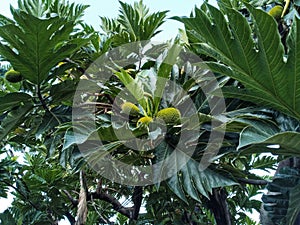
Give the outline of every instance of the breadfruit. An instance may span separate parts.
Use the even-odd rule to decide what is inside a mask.
[[[280,20],[283,10],[283,7],[279,5],[277,5],[273,7],[268,13],[269,15],[273,16],[276,20]]]
[[[138,107],[132,103],[130,102],[126,102],[121,105],[122,113],[133,116],[135,116],[139,115],[140,111]]]
[[[180,121],[181,115],[179,110],[173,107],[169,107],[171,108],[166,108],[159,111],[156,116],[157,119],[163,119],[166,124],[168,124],[172,125],[180,123]]]
[[[137,122],[137,126],[139,126],[143,124],[143,125],[147,125],[154,120],[150,117],[146,116],[145,117],[141,117]]]
[[[21,76],[20,72],[16,71],[12,69],[8,71],[5,74],[5,79],[10,82],[12,83],[16,83],[21,81],[22,79],[22,74]]]

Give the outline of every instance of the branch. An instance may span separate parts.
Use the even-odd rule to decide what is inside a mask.
[[[230,213],[226,199],[227,199],[227,194],[224,188],[214,188],[212,192],[209,197],[210,197],[208,204],[209,209],[213,212],[216,221],[216,225],[232,225],[231,221],[231,217]]]
[[[71,195],[67,190],[63,190],[63,191],[71,202],[73,206],[73,207],[77,207],[78,203],[78,200],[74,199]]]
[[[252,179],[238,178],[238,180],[237,178],[238,182],[247,184],[258,185],[267,185],[269,182],[265,180],[258,180]]]
[[[133,219],[134,214],[135,210],[137,210],[138,207],[125,207],[114,197],[102,191],[107,189],[103,189],[100,187],[101,183],[99,180],[98,185],[96,192],[94,192],[88,193],[87,200],[88,201],[92,201],[96,199],[106,201],[104,202],[110,203],[113,207],[113,209],[122,214],[128,218]],[[78,200],[73,198],[69,192],[65,190],[63,190],[63,191],[71,202],[74,207],[78,207],[77,206],[79,202]]]
[[[129,218],[132,218],[133,214],[133,212],[134,208],[130,207],[125,207],[114,197],[106,193],[101,193],[93,192],[88,195],[88,199],[86,200],[97,199],[102,200],[107,202],[111,204],[113,207],[113,209],[120,213]]]
[[[137,220],[138,218],[139,213],[143,198],[143,188],[140,186],[135,186],[134,191],[132,196],[132,200],[134,204],[134,208],[133,217],[134,220]]]
[[[66,212],[65,215],[69,221],[71,225],[74,225],[76,221],[74,217],[72,216],[70,212]]]

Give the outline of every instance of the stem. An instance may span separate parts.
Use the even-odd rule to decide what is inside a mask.
[[[287,11],[290,4],[290,0],[286,0],[285,2],[286,2],[283,10],[281,16],[281,18],[283,18]]]

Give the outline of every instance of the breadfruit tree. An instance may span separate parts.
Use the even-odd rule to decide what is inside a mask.
[[[120,1],[119,15],[115,19],[100,17],[101,31],[97,31],[81,19],[87,6],[56,0],[19,0],[17,8],[11,8],[12,19],[0,15],[0,59],[7,64],[1,68],[0,113],[0,184],[0,196],[5,198],[12,194],[13,201],[10,207],[0,215],[1,224],[56,224],[64,218],[72,224],[121,224],[216,224],[221,225],[240,224],[256,224],[249,214],[261,209],[262,203],[256,195],[266,188],[270,191],[263,196],[263,224],[294,224],[300,207],[297,199],[299,187],[299,174],[298,151],[300,117],[298,92],[299,62],[298,51],[299,33],[298,2],[244,2],[229,0],[219,2],[218,9],[207,3],[194,10],[190,17],[173,17],[185,25],[176,39],[154,44],[151,41],[167,18],[168,11],[152,12],[140,1],[131,5]],[[288,157],[294,157],[283,162],[273,180],[271,175],[257,175],[255,171],[275,169],[280,161]]]

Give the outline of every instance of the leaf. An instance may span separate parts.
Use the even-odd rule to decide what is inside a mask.
[[[164,20],[168,11],[164,11],[152,13],[149,13],[149,9],[144,5],[142,1],[134,4],[133,6],[125,2],[119,1],[121,6],[119,10],[119,14],[116,19],[112,19],[104,17],[100,17],[102,23],[101,27],[103,31],[111,35],[113,46],[119,46],[130,42],[134,42],[146,40],[149,40],[161,31],[157,29],[164,23]]]
[[[58,84],[52,85],[50,91],[50,97],[51,95],[53,99],[52,102],[55,103],[59,103],[63,101],[69,101],[73,98],[77,87],[75,82],[71,80],[66,80]]]
[[[37,139],[39,136],[45,132],[48,132],[52,130],[61,123],[63,123],[71,121],[72,109],[71,107],[63,105],[59,105],[59,106],[52,108],[49,113],[49,111],[46,111],[45,115],[43,117],[42,121],[37,130],[35,135]]]
[[[0,127],[0,138],[1,140],[6,138],[7,135],[14,129],[24,122],[24,118],[25,118],[27,113],[33,108],[33,105],[32,104],[27,102],[26,104],[22,105],[16,109],[10,111],[7,115],[3,120]]]
[[[158,113],[160,103],[168,80],[169,80],[173,66],[176,62],[178,56],[182,50],[182,46],[176,45],[172,45],[172,46],[166,53],[166,55],[159,67],[157,75],[158,77],[156,81],[155,89],[154,94],[154,105],[155,109],[154,114]]]
[[[0,113],[7,111],[16,106],[18,106],[22,103],[27,102],[33,98],[29,95],[25,93],[9,93],[5,95],[0,97],[0,103],[1,107],[0,109]]]
[[[0,214],[0,221],[2,225],[17,225],[17,223],[14,217],[13,218],[13,214],[8,210],[6,210]]]
[[[251,143],[251,146],[249,146],[242,150],[244,154],[254,153],[271,152],[272,154],[281,155],[287,155],[292,156],[299,157],[300,153],[298,146],[299,146],[300,142],[300,133],[296,132],[282,132],[269,137],[262,137],[262,139],[256,141]],[[275,148],[271,146],[276,146]]]
[[[149,14],[149,10],[142,2],[136,3],[132,6],[124,2],[119,1],[120,5],[121,5],[119,18],[116,20],[122,25],[123,29],[128,33],[130,37],[130,41],[136,41],[149,40],[158,33],[157,29],[162,25],[166,16],[167,11],[165,11]]]
[[[172,176],[168,181],[167,183],[169,187],[174,193],[175,194],[181,199],[186,202],[187,202],[187,200],[184,192],[182,187],[182,183],[180,181],[178,176],[176,175],[177,176]]]
[[[199,162],[191,160],[186,163],[186,165],[181,168],[181,175],[177,173],[178,178],[173,177],[169,180],[168,179],[169,186],[175,183],[177,185],[172,187],[173,192],[179,197],[183,198],[181,189],[184,189],[188,195],[196,200],[200,201],[197,193],[209,198],[209,193],[211,193],[213,188],[228,186],[236,185],[237,183],[219,174],[208,168],[203,171],[199,166]],[[176,180],[178,179],[182,182]],[[181,183],[181,185],[178,184]]]
[[[245,86],[245,90],[227,90],[227,97],[231,91],[233,92],[229,95],[264,106],[271,107],[300,120],[300,100],[298,97],[300,94],[300,68],[298,48],[300,40],[300,20],[296,17],[293,23],[291,31],[288,37],[288,51],[286,63],[284,50],[277,27],[277,24],[273,18],[265,12],[250,5],[245,3],[252,16],[254,30],[252,30],[246,18],[238,11],[229,7],[221,7],[223,11],[221,11],[208,4],[202,9],[195,8],[195,15],[189,18],[181,17],[174,17],[173,19],[183,22],[186,28],[190,43],[203,53],[214,58],[220,62],[208,62],[207,65],[215,72],[223,74],[239,81]]]
[[[144,109],[146,109],[147,103],[144,97],[144,92],[141,86],[136,81],[136,80],[131,77],[125,70],[121,69],[120,68],[121,72],[115,72],[115,75],[118,77],[128,90],[134,97]]]
[[[12,64],[13,68],[21,73],[24,78],[35,84],[40,84],[45,81],[51,69],[60,62],[89,41],[89,38],[83,39],[77,38],[69,40],[70,35],[73,31],[75,23],[57,17],[46,19],[40,19],[19,10],[12,10],[13,16],[17,24],[9,24],[0,27],[0,37],[3,39],[0,44],[0,54],[8,61]]]
[[[238,149],[240,149],[248,145],[250,145],[254,143],[259,143],[263,142],[269,138],[270,137],[280,132],[278,128],[278,127],[275,126],[269,123],[260,122],[256,122],[251,125],[247,127],[241,132],[240,137],[240,139]]]
[[[274,178],[272,182],[267,185],[268,193],[263,195],[262,199],[264,204],[263,204],[265,211],[266,209],[268,219],[275,224],[282,224],[293,225],[298,215],[300,207],[298,198],[299,194],[300,186],[300,181],[299,170],[292,168],[287,167],[283,167],[279,172]]]
[[[296,220],[297,220],[298,216],[300,212],[300,203],[298,197],[299,195],[300,197],[300,184],[299,184],[293,188],[290,192],[290,197],[289,195],[290,202],[289,200],[289,205],[286,217],[288,221],[288,225],[294,225]]]
[[[57,0],[18,0],[18,8],[23,11],[36,17],[43,18],[45,15],[54,14],[58,15],[60,17],[64,17],[68,19],[70,21],[80,22],[80,19],[83,15],[85,9],[88,8],[88,5],[75,5],[75,3],[71,3],[63,1]]]

